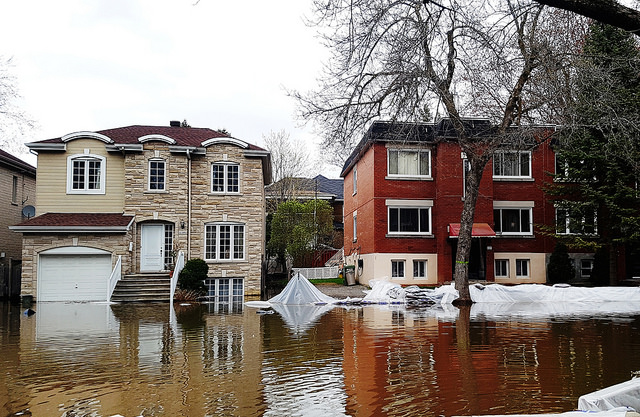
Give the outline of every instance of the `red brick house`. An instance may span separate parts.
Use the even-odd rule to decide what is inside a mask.
[[[390,279],[401,284],[434,285],[452,281],[459,225],[464,196],[465,156],[452,136],[449,122],[445,119],[437,123],[402,123],[374,122],[346,162],[341,174],[344,179],[345,264],[354,264],[360,282],[366,284],[372,279]],[[555,238],[540,233],[540,225],[554,226],[556,213],[554,204],[548,201],[542,188],[543,184],[550,181],[555,168],[554,153],[548,140],[524,150],[505,149],[498,151],[487,166],[481,184],[475,215],[470,263],[470,278],[505,283],[546,283],[546,264],[555,244]],[[490,122],[482,119],[467,119],[473,129],[491,131]],[[593,254],[571,254],[576,259],[593,259]],[[541,135],[549,136],[553,127],[540,127]]]

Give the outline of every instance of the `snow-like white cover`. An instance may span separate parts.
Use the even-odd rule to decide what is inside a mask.
[[[558,285],[550,286],[539,284],[522,284],[511,286],[496,284],[485,285],[475,284],[469,287],[472,301],[476,303],[553,302],[622,302],[626,301],[636,303],[640,302],[640,287],[574,287],[567,285]]]
[[[628,381],[608,387],[598,391],[581,396],[578,401],[578,409],[585,411],[606,411],[614,409],[618,407],[630,407],[636,411],[640,411],[640,378],[635,378]]]
[[[287,285],[280,294],[276,295],[267,301],[272,304],[277,303],[291,305],[320,304],[331,304],[337,301],[337,300],[321,292],[307,279],[302,275],[298,273],[292,277]]]

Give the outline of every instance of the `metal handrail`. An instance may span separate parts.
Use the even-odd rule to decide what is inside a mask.
[[[122,278],[122,257],[120,254],[109,278],[108,286],[107,291],[107,301],[111,302],[111,298],[118,281]]]
[[[170,298],[170,302],[173,303],[174,295],[178,280],[179,275],[183,268],[185,264],[184,255],[183,251],[179,251],[171,279]]]

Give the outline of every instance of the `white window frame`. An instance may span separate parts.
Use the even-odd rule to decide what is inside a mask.
[[[353,170],[353,194],[351,195],[355,195],[357,192],[357,164],[355,164]]]
[[[426,279],[428,274],[427,270],[427,266],[428,266],[427,260],[419,259],[417,260],[413,260],[413,278],[416,279]],[[420,267],[418,265],[422,264],[422,271],[420,271]],[[415,270],[418,269],[417,271]]]
[[[494,276],[497,278],[509,278],[510,273],[509,266],[509,259],[494,259]],[[498,264],[501,263],[504,265],[504,272],[506,272],[506,274],[502,275],[503,274],[499,274],[499,271]]]
[[[12,204],[17,204],[18,202],[18,194],[19,180],[18,176],[14,175],[13,174],[12,181],[12,191],[11,200]]]
[[[533,236],[533,207],[521,206],[513,206],[509,205],[501,206],[496,205],[494,201],[494,229],[497,235],[504,236]],[[522,223],[521,217],[523,211],[528,211],[529,219],[529,232],[524,232],[521,230],[517,232],[506,232],[502,230],[502,225],[503,211],[506,210],[519,210],[519,225],[521,229]],[[499,221],[495,221],[495,211],[500,211]]]
[[[242,223],[227,222],[205,223],[204,250],[205,260],[209,262],[233,262],[244,261],[246,258],[246,225]],[[221,234],[220,232],[223,227],[225,228],[229,227],[229,257],[221,257]],[[235,233],[241,228],[242,232],[242,257],[236,257],[236,250]],[[211,229],[215,229],[215,242],[211,241],[210,237]],[[214,252],[212,257],[212,252]]]
[[[556,205],[555,210],[555,220],[556,234],[561,235],[576,235],[595,236],[598,234],[597,221],[597,212],[595,207],[593,207],[593,218],[594,222],[593,227],[594,230],[593,233],[582,233],[572,232],[570,228],[572,220],[580,222],[583,227],[586,222],[586,220],[584,216],[579,219],[572,219],[570,207],[561,205]],[[563,209],[565,213],[564,218],[564,226],[561,231],[559,222],[558,222],[560,214],[559,211]]]
[[[391,278],[394,279],[404,279],[406,275],[406,261],[404,260],[391,260]],[[401,271],[402,275],[399,275]]]
[[[67,194],[89,194],[96,195],[105,194],[106,176],[106,158],[102,156],[88,153],[83,154],[77,154],[68,156],[67,161]],[[98,160],[100,164],[98,188],[88,188],[89,180],[89,171],[85,163]],[[85,161],[84,172],[84,187],[80,188],[74,189],[74,161]]]
[[[148,169],[147,174],[148,172],[147,190],[151,192],[163,192],[167,190],[167,163],[165,159],[159,158],[152,158],[148,160]],[[152,163],[163,163],[162,188],[152,188]],[[157,174],[156,177],[160,177]]]
[[[242,299],[244,296],[244,278],[240,277],[224,277],[220,278],[209,278],[205,279],[205,285],[207,288],[207,298],[213,298],[220,299],[220,301],[226,301],[230,302],[236,299]],[[228,293],[220,293],[227,288]]]
[[[530,276],[530,260],[528,259],[516,259],[515,262],[516,274],[516,278],[529,278]],[[526,270],[525,272],[527,273],[523,273],[522,268],[523,270],[522,265],[525,265]]]
[[[210,173],[210,182],[211,180],[210,189],[211,193],[216,194],[240,194],[241,186],[241,173],[240,164],[231,162],[215,162],[211,164]],[[223,173],[222,182],[222,190],[214,190],[214,167],[222,167]],[[230,183],[229,185],[230,177],[229,172],[231,167],[237,168],[237,190],[230,190]]]
[[[579,264],[581,278],[591,278],[593,270],[594,263],[594,259],[581,259],[579,260],[580,266]],[[589,266],[585,268],[584,263],[584,262],[588,262]],[[583,272],[588,269],[589,273],[588,274],[584,274]]]
[[[386,200],[387,210],[387,231],[388,235],[405,236],[429,236],[433,235],[432,222],[432,212],[433,200]],[[420,231],[421,227],[421,223],[418,223],[418,231],[391,231],[391,209],[406,210],[418,210],[418,222],[420,222],[420,210],[427,210],[427,221],[428,223],[426,232]],[[399,217],[398,219],[398,228],[400,228]],[[398,211],[398,216],[400,216],[400,211]]]
[[[387,148],[387,176],[390,178],[405,178],[428,179],[432,179],[432,168],[431,151],[430,149],[392,148]],[[417,167],[418,174],[391,173],[391,152],[404,153],[417,153]],[[428,173],[424,174],[420,174],[420,168],[421,154],[425,154],[428,162]]]
[[[493,178],[498,179],[532,179],[532,152],[528,150],[503,150],[499,151],[495,151],[493,158]],[[514,175],[504,175],[505,166],[504,156],[507,154],[517,154],[518,158],[517,167],[518,174]],[[522,166],[521,157],[526,154],[528,157],[528,162],[527,164],[528,174],[523,175],[521,170]]]
[[[354,211],[353,216],[353,242],[356,242],[357,240],[357,211]]]

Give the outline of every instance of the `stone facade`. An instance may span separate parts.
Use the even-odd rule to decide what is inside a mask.
[[[182,251],[186,260],[194,258],[205,259],[209,265],[209,278],[243,278],[245,295],[260,295],[262,263],[265,247],[265,181],[270,181],[269,156],[267,151],[208,129],[172,128],[141,126],[131,126],[99,132],[87,132],[86,136],[69,139],[61,138],[59,144],[54,141],[30,144],[43,158],[50,162],[51,169],[69,173],[68,168],[57,165],[69,163],[61,154],[74,147],[74,142],[92,150],[91,154],[105,155],[106,171],[106,189],[113,190],[114,181],[122,183],[123,197],[113,198],[101,212],[134,216],[134,221],[126,232],[103,233],[54,231],[41,232],[35,229],[24,233],[22,254],[24,259],[22,295],[37,296],[38,259],[41,252],[55,248],[78,246],[105,250],[112,254],[112,266],[122,254],[122,274],[140,273],[143,260],[143,229],[147,225],[165,225],[165,238],[162,252],[166,259]],[[206,229],[209,224],[231,224],[244,226],[243,259],[230,260],[206,259]],[[239,187],[237,192],[212,192],[212,167],[214,163],[232,164],[238,167]],[[156,190],[149,186],[150,161],[165,161],[164,189]],[[83,207],[92,207],[92,212],[96,211],[96,205],[91,203],[95,196],[88,193],[74,195],[74,201],[81,201]],[[66,189],[61,186],[54,191],[65,197]],[[172,239],[167,237],[167,230],[173,230]],[[172,269],[164,261],[162,270]],[[119,167],[125,172],[114,172],[114,166]],[[78,213],[72,206],[66,213]],[[237,237],[231,234],[232,246]]]
[[[99,249],[112,253],[112,268],[116,264],[118,256],[122,256],[122,267],[123,271],[127,271],[131,270],[132,255],[128,250],[128,244],[132,238],[132,232],[124,234],[97,234],[93,235],[83,234],[25,234],[23,238],[23,243],[22,256],[23,260],[22,267],[22,296],[28,295],[37,298],[37,280],[38,262],[40,253],[51,249],[69,247],[83,247]]]

